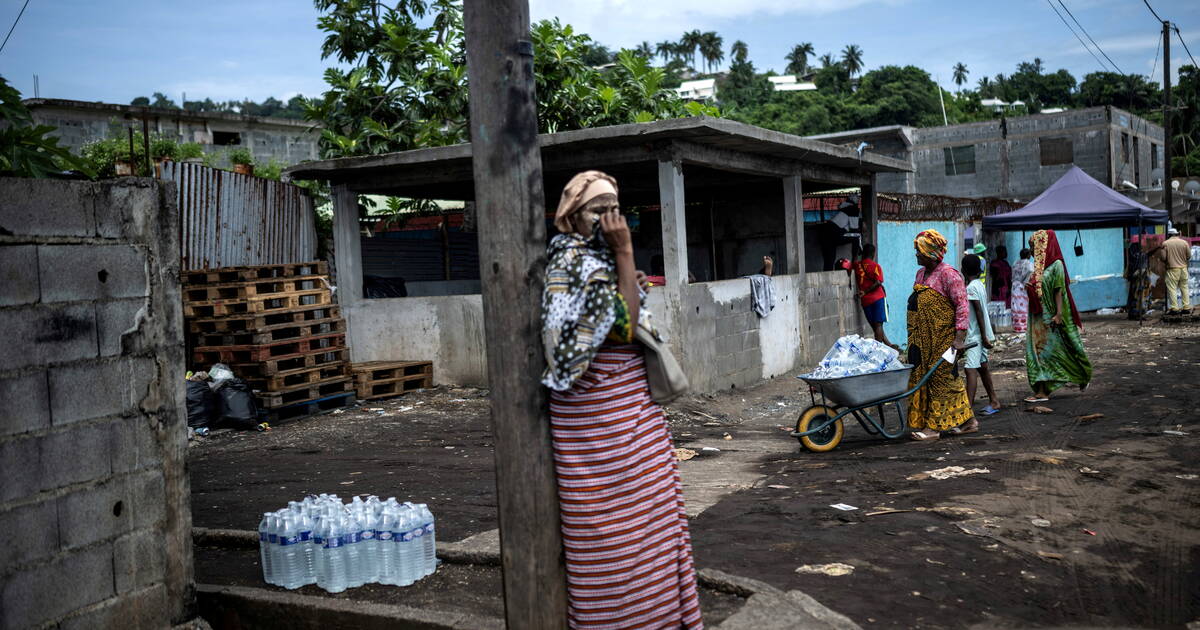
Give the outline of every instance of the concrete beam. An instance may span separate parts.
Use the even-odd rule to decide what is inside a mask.
[[[662,314],[670,324],[670,329],[676,331],[675,339],[670,341],[677,350],[685,348],[681,337],[685,335],[681,310],[683,293],[688,284],[688,263],[684,180],[681,163],[664,159],[658,163],[662,233],[662,243],[666,284],[665,288],[667,312]]]
[[[787,256],[786,263],[786,273],[800,275],[802,286],[805,282],[805,230],[802,188],[802,177],[797,174],[783,178],[785,229],[785,236]]]

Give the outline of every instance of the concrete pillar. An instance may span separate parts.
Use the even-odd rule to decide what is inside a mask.
[[[785,263],[787,273],[801,276],[802,287],[805,283],[805,229],[802,190],[802,178],[798,175],[783,177],[784,199],[785,234],[787,257]]]
[[[688,262],[684,182],[681,164],[670,159],[658,162],[664,272],[666,280],[665,292],[667,312],[662,314],[668,322],[673,333],[670,342],[679,357],[686,355],[684,339],[685,332],[682,304],[688,282]]]
[[[877,174],[873,173],[870,176],[870,185],[861,187],[860,204],[860,231],[862,235],[863,243],[873,243],[878,247],[877,237],[878,231]]]
[[[357,214],[357,194],[343,185],[336,185],[332,187],[333,219],[333,228],[335,243],[335,260],[337,276],[339,302],[343,307],[355,305],[363,299],[362,282],[361,234]]]

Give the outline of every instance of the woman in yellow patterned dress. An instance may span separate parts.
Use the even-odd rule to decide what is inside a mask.
[[[913,292],[909,299],[907,317],[909,363],[915,366],[910,375],[909,388],[915,387],[949,347],[962,351],[968,326],[968,304],[962,275],[953,267],[943,262],[947,247],[947,240],[933,229],[920,232],[914,243],[917,260],[921,266],[916,275]],[[913,440],[922,441],[937,440],[945,431],[956,435],[978,431],[978,425],[968,400],[964,382],[953,364],[943,363],[933,374],[927,383],[912,396],[908,413],[908,425],[913,431],[909,434]]]

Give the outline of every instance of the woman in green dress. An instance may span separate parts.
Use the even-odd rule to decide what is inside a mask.
[[[1024,400],[1031,403],[1048,401],[1050,393],[1068,383],[1075,383],[1085,390],[1092,377],[1092,366],[1084,348],[1081,336],[1082,324],[1069,287],[1070,277],[1054,230],[1040,230],[1029,239],[1034,261],[1034,270],[1027,287],[1029,302],[1028,331],[1026,337],[1026,361],[1028,380],[1034,394]]]

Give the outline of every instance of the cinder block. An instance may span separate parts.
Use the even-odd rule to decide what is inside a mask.
[[[133,592],[126,593],[79,612],[61,621],[58,625],[58,630],[92,630],[98,628],[165,628],[171,626],[171,611],[165,585],[158,584]]]
[[[148,295],[147,263],[145,253],[128,245],[39,245],[38,256],[42,298],[43,302],[139,297]]]
[[[146,306],[146,300],[142,298],[133,298],[108,302],[101,302],[96,305],[96,314],[99,342],[99,352],[101,357],[120,355],[122,351],[121,336],[136,325],[138,312]]]
[[[47,383],[47,375],[45,371],[41,371],[7,379],[0,379],[0,436],[12,435],[45,428],[50,425],[50,412]]]
[[[107,449],[111,443],[112,426],[108,423],[75,427],[68,430],[50,434],[40,438],[40,469],[41,488],[46,490],[83,482],[106,478],[111,475],[110,453]]]
[[[113,546],[114,562],[115,587],[118,594],[150,586],[156,583],[163,582],[166,569],[166,548],[162,543],[163,535],[161,531],[156,529],[146,529],[134,532],[115,541]]]
[[[6,350],[0,354],[0,371],[93,357],[97,356],[97,345],[95,311],[91,305],[73,305],[69,306],[38,306],[0,310],[0,345]]]
[[[719,356],[729,355],[734,353],[740,351],[740,341],[737,335],[725,335],[717,338],[715,344],[715,353]]]
[[[69,549],[120,536],[140,528],[146,528],[163,519],[166,512],[164,487],[161,470],[157,469],[111,479],[98,486],[63,496],[58,503],[59,540],[62,548]]]
[[[0,287],[4,287],[0,294],[0,306],[31,304],[38,301],[40,294],[37,270],[37,247],[30,245],[5,245],[0,247]]]
[[[126,182],[114,183],[106,188],[97,201],[95,213],[96,229],[99,236],[113,238],[137,236],[140,231],[158,216],[158,189],[151,185],[153,180],[139,179]]]
[[[156,374],[153,360],[141,358],[128,358],[112,362],[54,368],[50,371],[50,395],[53,424],[60,425],[86,419],[124,413],[138,409],[139,402],[147,395],[148,389]]]
[[[7,537],[11,540],[9,544],[0,545],[0,573],[18,564],[33,562],[53,555],[58,549],[58,530],[56,509],[53,500],[25,506],[8,511],[0,512],[0,531],[7,532]]]
[[[36,627],[58,619],[71,612],[112,597],[114,593],[111,546],[106,544],[67,555],[51,563],[5,577],[0,585],[0,609],[4,612],[5,627],[16,628]]]
[[[0,503],[34,495],[42,489],[39,469],[40,453],[40,439],[35,437],[16,438],[0,445]]]
[[[0,178],[0,199],[5,200],[0,206],[0,233],[21,236],[66,236],[87,237],[94,235],[95,225],[93,209],[96,185],[88,183],[70,182],[48,179]]]
[[[166,436],[159,435],[165,431],[155,416],[138,415],[133,417],[114,420],[111,426],[111,466],[113,475],[161,466],[162,462],[162,448],[159,444],[159,440]],[[178,435],[182,436],[184,432],[180,430]]]

